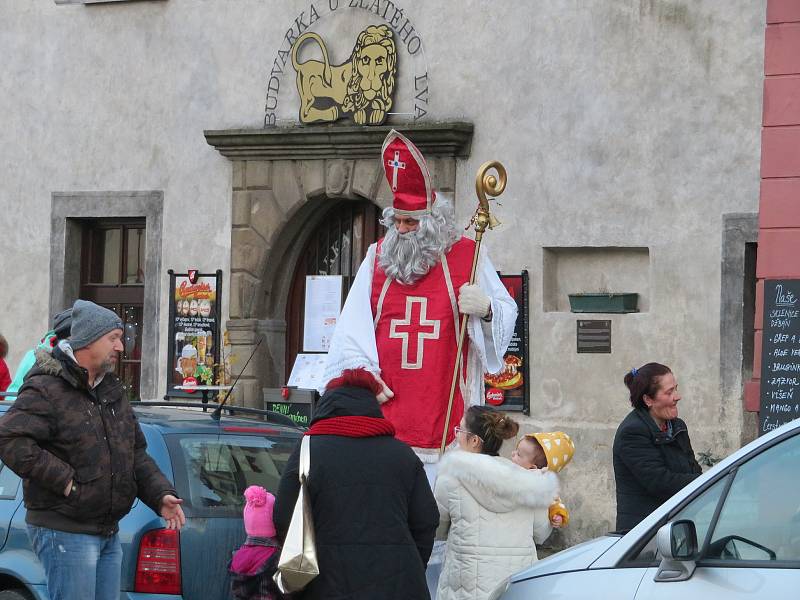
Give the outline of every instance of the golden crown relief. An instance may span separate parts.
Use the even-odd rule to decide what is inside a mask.
[[[307,32],[299,36],[291,48],[292,63],[297,74],[296,83],[301,102],[299,116],[301,123],[332,122],[349,115],[358,125],[380,125],[385,121],[392,105],[397,61],[397,54],[391,29],[385,25],[367,27],[359,34],[349,59],[341,65],[331,65],[326,44],[317,33]],[[297,58],[300,47],[305,43],[313,40],[320,47],[323,61],[311,59],[300,63]]]

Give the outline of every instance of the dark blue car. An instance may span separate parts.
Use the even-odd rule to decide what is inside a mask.
[[[149,405],[143,403],[134,407],[148,444],[148,451],[168,478],[173,480],[182,500],[187,523],[180,532],[164,529],[164,521],[138,499],[131,511],[119,524],[123,555],[120,598],[128,600],[229,600],[229,580],[226,567],[232,553],[245,539],[242,517],[243,491],[250,485],[260,485],[275,493],[285,464],[302,432],[283,416],[266,413],[257,418],[224,415],[218,421],[200,408],[167,403]],[[27,535],[20,477],[0,463],[0,600],[49,600],[43,569],[32,550]],[[7,411],[12,403],[0,402],[0,415]]]

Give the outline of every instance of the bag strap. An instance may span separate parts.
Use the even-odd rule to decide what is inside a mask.
[[[310,436],[304,435],[301,442],[301,445],[299,461],[299,477],[301,484],[307,479],[310,469]]]

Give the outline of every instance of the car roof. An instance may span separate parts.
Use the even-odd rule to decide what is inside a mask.
[[[186,407],[172,407],[138,406],[134,404],[134,408],[140,423],[151,425],[165,432],[186,432],[190,430],[196,433],[211,432],[219,434],[219,430],[233,430],[240,433],[247,433],[247,429],[253,429],[255,433],[263,433],[267,430],[272,433],[283,435],[296,436],[302,433],[299,428],[273,422],[259,418],[221,414],[218,420],[213,417],[213,407],[204,412],[202,408]]]
[[[302,433],[301,428],[258,418],[243,416],[231,416],[223,412],[217,421],[212,415],[216,404],[209,405],[205,412],[201,406],[194,407],[178,406],[157,406],[139,405],[131,403],[141,424],[153,427],[164,433],[209,433],[218,434],[222,431],[246,434],[250,433],[259,434],[269,433],[282,436],[295,437]],[[0,404],[0,414],[5,413],[15,402],[3,400]],[[269,413],[264,415],[268,419]]]

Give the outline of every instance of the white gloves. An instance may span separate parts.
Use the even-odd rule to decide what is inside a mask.
[[[490,299],[486,293],[477,285],[463,284],[459,290],[458,306],[461,313],[467,315],[473,315],[481,318],[488,317],[491,305]]]

